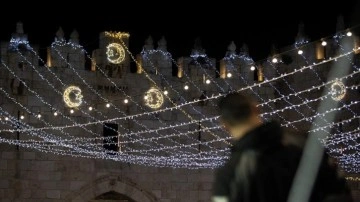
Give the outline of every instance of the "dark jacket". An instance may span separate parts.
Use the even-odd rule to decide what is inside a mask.
[[[221,168],[217,170],[215,183],[213,187],[213,201],[260,202],[267,202],[271,201],[278,202],[286,202],[302,153],[302,148],[295,145],[284,143],[287,135],[284,135],[279,124],[272,122],[264,124],[248,133],[239,140],[233,145],[229,161]],[[310,202],[333,201],[328,198],[335,196],[346,195],[340,201],[351,201],[350,192],[344,179],[338,177],[336,169],[328,164],[328,158],[325,154],[314,186]],[[214,200],[216,198],[221,200]]]

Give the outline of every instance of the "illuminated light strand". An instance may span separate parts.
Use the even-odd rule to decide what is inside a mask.
[[[38,72],[37,72],[41,78],[44,78],[42,79],[47,80]],[[33,91],[28,87],[25,85],[30,92],[35,92]],[[91,130],[90,132],[93,134],[97,135],[99,134],[93,133]],[[84,113],[88,115],[90,115],[85,112]],[[20,80],[21,82],[20,78],[16,77]],[[90,130],[84,129],[87,131],[88,131]],[[52,84],[50,82],[47,83]],[[55,87],[54,89],[57,91]],[[36,96],[38,96],[37,93]],[[61,94],[60,91],[59,93]],[[42,97],[37,97],[40,98]],[[64,133],[63,130],[62,132]],[[44,104],[46,104],[45,102]],[[57,111],[59,111],[58,109]]]
[[[245,84],[248,85],[248,83],[246,79],[244,78],[243,77],[240,72],[239,74],[238,72],[238,74]],[[254,92],[252,88],[249,89],[252,91],[259,99],[260,97],[260,100],[264,101],[264,100],[258,93]],[[276,113],[276,115],[284,121],[286,121],[286,119],[282,116],[280,114]],[[267,104],[269,108],[273,111],[276,110],[269,104]],[[266,120],[266,118],[262,115],[260,116]],[[294,126],[291,126],[295,129],[298,129]],[[232,69],[236,69],[238,68],[234,68]],[[270,85],[272,84],[270,83],[269,83]]]
[[[234,69],[236,73],[241,79],[245,84],[245,85],[249,86],[249,82],[242,76],[241,72],[239,72],[239,71],[234,65],[230,59],[225,59],[226,63],[232,66],[232,69]],[[256,92],[256,90],[255,92],[253,88],[248,89],[260,100],[264,102],[266,101]],[[268,120],[267,118],[262,115],[261,114],[262,120],[263,118],[266,122]],[[272,107],[268,104],[265,105],[269,105],[267,106]],[[262,105],[256,105],[259,106],[264,106]],[[242,59],[241,56],[240,59]],[[233,57],[235,57],[234,55]]]
[[[150,64],[154,69],[155,67],[151,60],[148,56],[149,54],[147,53],[151,53],[151,54],[159,52],[163,55],[170,59],[171,61],[175,62],[171,56],[171,55],[169,52],[159,51],[152,50],[151,52],[143,50],[142,53],[142,54],[145,58]],[[178,97],[186,102],[186,100],[181,94],[181,93],[174,88],[172,86],[165,77],[165,76],[161,74],[161,71],[159,75],[161,76],[161,77],[167,84],[172,90],[174,92],[178,95]],[[204,117],[205,117],[205,115],[191,105],[190,105],[195,112]],[[193,83],[193,81],[191,81],[198,90],[202,93],[202,92],[198,86]],[[172,102],[170,98],[168,99],[175,105],[173,106],[177,106],[176,103]],[[215,134],[211,134],[215,137],[218,138]],[[145,70],[143,70],[146,75],[147,77],[147,74]],[[187,116],[192,120],[193,120],[192,118],[185,114]],[[189,137],[192,139],[194,139],[195,138]],[[174,64],[177,66],[178,66],[176,63]],[[200,127],[204,127],[202,126],[200,125]],[[199,141],[197,140],[195,139],[195,141]],[[208,147],[212,148],[211,146]],[[186,74],[185,72],[184,75]]]
[[[324,126],[319,127],[309,131],[310,132],[316,132],[322,130],[326,128],[331,128],[335,126],[339,126],[341,124],[348,123],[352,120],[360,118],[360,116],[353,116],[352,118],[340,121],[341,122],[334,122]]]
[[[308,66],[305,66],[299,69],[295,69],[294,71],[287,73],[281,74],[280,76],[271,78],[270,80],[265,80],[261,83],[257,84],[256,82],[255,84],[240,88],[240,89],[236,91],[238,92],[254,88],[255,87],[260,87],[260,86],[277,80],[281,78],[286,77],[310,68],[314,67],[333,61],[337,59],[345,56],[346,55],[351,54],[356,50],[354,50],[347,53],[342,54],[336,57],[321,61],[318,63],[313,64]],[[182,107],[190,104],[194,104],[200,102],[200,100],[196,100],[194,101],[190,101],[187,103],[180,104],[176,107],[172,107],[164,109],[162,109],[151,112],[152,113],[162,112],[166,110],[170,110],[175,109],[178,107]],[[227,94],[218,94],[220,95],[208,97],[202,100],[205,101],[211,100],[213,99],[217,99],[226,95]],[[279,100],[282,98],[277,98],[273,101],[276,102],[274,101]],[[268,102],[272,102],[273,100],[271,100]],[[141,114],[138,115],[141,116]]]
[[[61,95],[61,91],[60,93],[47,79],[45,79],[45,77],[40,74],[32,64],[28,61],[36,72],[37,72],[39,76],[49,84],[55,91],[56,92],[60,95]],[[87,129],[83,126],[79,126],[82,128],[86,131],[89,132],[94,135],[99,136],[99,134],[97,134],[92,131]],[[86,112],[82,110],[81,110],[83,114],[84,114],[96,121],[97,121],[97,119],[93,117],[89,114]],[[117,131],[116,131],[112,128],[105,125],[103,126],[105,127],[116,132],[117,133],[119,132]],[[64,117],[68,119],[74,123],[78,126],[78,124],[68,117],[64,116]],[[61,81],[61,82],[65,87],[65,83],[63,82],[58,77],[57,77],[59,81]],[[152,147],[150,145],[146,144],[146,146]],[[48,69],[49,71],[49,68],[45,68]],[[60,113],[61,115],[63,114],[61,113]],[[125,129],[124,126],[123,128]],[[58,109],[57,111],[59,111]],[[106,117],[105,115],[104,117]]]
[[[305,117],[294,121],[289,121],[285,124],[281,124],[281,126],[285,126],[286,127],[290,124],[299,123],[297,122],[306,121],[311,121],[317,117],[321,117],[329,113],[341,110],[342,109],[349,107],[356,104],[360,103],[360,101],[355,101],[348,104],[344,104],[343,106],[336,108],[331,109],[326,111],[327,112],[321,113],[317,113],[314,115],[309,117]]]
[[[313,112],[317,113],[316,112],[316,111],[311,108],[306,100],[299,96],[296,96],[303,102],[305,102],[306,107]],[[302,120],[309,121],[312,119],[307,119],[307,117],[300,111],[295,107],[293,109],[304,118],[299,120]],[[282,79],[288,87],[293,93],[297,93],[296,92],[287,81],[286,79],[282,78]],[[282,97],[284,97],[284,95],[271,83],[269,83],[278,94]],[[268,60],[268,62],[273,69],[279,74],[281,74],[272,62]],[[282,100],[284,101],[290,105],[293,106],[295,105],[286,99]],[[283,125],[283,126],[288,127],[290,122],[286,122],[288,123]],[[318,126],[318,124],[314,122],[315,125]],[[295,127],[291,124],[296,130],[297,128]],[[321,118],[326,121],[322,116]],[[284,118],[285,122],[287,121]],[[298,123],[296,122],[291,122],[294,123]],[[312,69],[311,67],[310,69]],[[266,80],[266,77],[265,78]]]
[[[346,110],[347,110],[353,114],[353,116],[356,116],[356,113],[353,112],[353,110],[351,110],[350,106],[346,105],[343,101],[339,100],[336,100],[339,102],[344,105]],[[323,80],[319,75],[315,69],[311,69],[311,70],[322,83],[323,81]],[[353,56],[352,54],[350,55],[345,55],[345,58],[348,58],[350,63],[353,67],[355,66],[353,62],[352,61],[352,57],[350,59],[350,56]],[[328,92],[332,92],[333,89],[332,89],[335,82],[339,82],[337,81],[336,81],[331,85],[331,89],[329,89],[326,85],[325,88],[326,88],[330,91]],[[335,37],[335,41],[339,42],[338,43],[338,48],[339,46],[341,50],[342,45]],[[301,56],[305,59],[306,64],[310,64],[309,63],[306,59],[304,55]],[[320,116],[324,121],[328,123],[328,121],[324,118],[321,116]],[[336,131],[341,132],[343,132],[338,129],[340,128],[335,128]],[[356,48],[352,48],[349,50],[353,50],[356,51]],[[346,52],[344,49],[341,51]],[[358,70],[356,67],[353,69]],[[327,149],[331,150],[328,146]],[[328,135],[326,136],[330,136],[332,135]],[[328,132],[327,132],[328,134],[330,133]],[[326,140],[329,141],[331,140]],[[336,59],[335,61],[337,61]]]
[[[74,147],[74,145],[70,145],[68,144],[62,143],[57,140],[60,138],[55,135],[51,135],[47,134],[40,135],[37,133],[33,133],[35,132],[29,131],[30,135],[41,138],[47,141],[52,144],[57,144],[55,145],[60,146],[68,148],[72,148],[77,150],[81,149],[79,148]],[[5,111],[0,107],[0,111],[1,111],[7,115],[9,118],[10,116],[9,121],[11,121],[13,123],[13,127],[19,127],[23,126],[28,127],[32,127],[18,120],[14,117],[9,114],[9,113]],[[96,149],[96,147],[92,147],[92,149]],[[51,138],[51,136],[54,136],[54,139]],[[47,124],[46,121],[45,124]],[[43,133],[42,131],[41,133]]]
[[[57,44],[55,41],[52,45],[52,47],[58,54],[68,65],[83,83],[93,92],[103,100],[107,102],[109,102],[108,99],[105,98],[88,84],[87,81],[82,78],[79,74],[65,58],[61,55],[60,51],[55,48],[55,44]],[[145,127],[143,128],[148,129],[148,127],[141,123],[135,120],[133,121],[138,124],[140,126]],[[119,109],[114,105],[112,106],[120,113],[126,115],[124,112]],[[158,142],[154,142],[157,144],[161,146],[166,146],[163,144]],[[125,49],[128,51],[128,50],[126,47]],[[155,81],[154,84],[156,85]],[[149,146],[150,148],[150,145]]]
[[[25,56],[18,50],[18,54],[28,63],[41,79],[45,81],[55,92],[61,96],[62,96],[62,94],[49,80],[45,78]],[[56,111],[58,115],[60,115],[75,124],[77,124],[77,122],[68,116],[67,116],[60,112],[61,110],[56,109],[55,107],[51,106],[52,109]],[[87,128],[80,126],[83,129],[87,132],[88,132],[94,135],[99,135],[95,133],[94,133],[90,130],[87,129]],[[87,115],[91,118],[95,120],[97,120],[96,119],[86,112],[80,109],[81,112]],[[65,88],[66,84],[64,83],[56,76],[56,77],[61,83]],[[45,68],[50,72],[49,67],[45,66]],[[86,103],[85,100],[84,103]]]
[[[345,177],[346,180],[351,181],[360,181],[360,177]]]
[[[347,136],[350,134],[354,132],[359,132],[360,130],[360,126],[358,127],[352,131],[348,131],[344,133],[336,134],[332,136],[328,136],[328,137],[323,139],[322,142],[328,146],[330,146],[338,144],[345,142],[352,141],[354,141],[351,136]],[[356,138],[360,135],[355,135],[355,139]]]
[[[17,49],[18,49],[19,45],[23,45],[25,46],[27,50],[32,50],[32,48],[31,48],[28,40],[23,40],[19,38],[21,37],[17,38],[12,37],[10,40],[9,47],[14,50]]]
[[[181,93],[174,88],[172,86],[162,73],[160,71],[160,74],[159,74],[161,77],[172,90],[172,91],[176,93],[180,99],[183,99],[186,103],[186,99],[181,95]],[[142,53],[143,55],[153,68],[155,68],[151,60],[147,55],[147,51],[142,51]],[[203,117],[207,117],[205,115],[201,113],[201,112],[191,105],[190,105],[194,111]],[[171,56],[171,54],[161,51],[160,53],[169,58],[174,62],[174,61]],[[191,138],[191,139],[199,142],[199,140],[192,138],[194,137],[188,137]],[[217,136],[213,135],[214,137],[218,138]],[[156,51],[151,52],[154,53],[156,53]],[[214,148],[212,147],[208,145],[210,148]],[[189,117],[192,121],[193,119]],[[197,88],[200,90],[198,86]],[[201,125],[200,127],[202,127]],[[202,91],[201,92],[202,94]]]
[[[227,159],[227,157],[226,156],[220,157],[200,157],[200,159],[199,158],[199,157],[188,158],[188,156],[184,156],[182,160],[188,160],[186,161],[192,160],[206,160],[223,159]],[[105,159],[110,159],[115,160],[112,156],[110,158],[105,156],[103,151],[102,153],[101,151],[102,156],[96,155],[91,158],[97,158],[101,157]],[[168,161],[170,160],[174,160],[173,158],[163,157],[157,157],[155,158]],[[11,144],[16,144],[15,141],[16,140],[3,140],[3,142],[8,142]],[[139,158],[138,156],[132,156],[132,160],[134,158],[140,159]],[[91,152],[94,154],[99,154],[99,152]],[[124,159],[116,159],[117,160],[125,161],[124,160]],[[54,153],[53,149],[51,149],[50,152]],[[127,155],[126,158],[129,159],[128,154],[125,155]],[[32,145],[30,148],[34,148]],[[79,152],[83,152],[81,151],[76,151]],[[214,164],[211,166],[214,167]],[[133,162],[129,161],[132,163],[135,163]],[[169,165],[167,166],[171,166],[173,165]],[[72,154],[71,152],[70,156]],[[17,145],[19,145],[18,143]],[[205,153],[204,151],[203,153]],[[124,157],[123,155],[122,157]]]
[[[182,133],[174,133],[167,135],[163,136],[146,138],[133,140],[129,141],[120,141],[117,143],[107,143],[110,144],[124,144],[133,143],[150,141],[157,140],[174,137],[179,136],[187,136],[187,135],[196,133],[200,132],[204,132],[214,130],[219,130],[222,128],[219,126],[215,126],[213,127],[206,127],[202,129],[189,130],[189,131]],[[82,146],[102,145],[104,144],[102,143],[85,143],[83,144],[77,143],[77,145]],[[203,141],[195,144],[199,145],[205,145],[208,143],[205,141]],[[63,140],[59,142],[73,142],[73,140],[69,140],[65,141]],[[96,138],[96,139],[96,140],[101,139],[105,139],[109,137],[104,137],[102,138]],[[95,138],[90,138],[92,139],[90,140],[94,140]]]
[[[140,66],[140,65],[136,60],[135,58],[129,50],[125,43],[120,39],[120,41],[125,48],[125,49],[128,53],[132,59],[136,64]],[[143,70],[144,73],[146,77],[147,78],[157,87],[159,88],[154,80],[149,76],[145,70]],[[193,120],[193,119],[190,115],[180,108],[178,108],[179,110],[191,120]],[[177,107],[178,105],[172,101],[172,99],[167,95],[164,96],[175,106],[173,107]],[[218,139],[222,139],[220,137],[212,133],[209,134],[211,135]],[[232,144],[225,140],[224,139],[224,143],[230,145]],[[200,127],[202,127],[203,128],[205,126],[200,125]]]
[[[201,67],[200,68],[206,76],[205,75],[206,79],[210,79],[210,81],[214,83],[221,91],[222,92],[224,93],[225,92],[224,88],[221,87],[215,80],[216,79],[212,79],[214,78],[207,73],[207,72],[197,60],[198,59],[193,57],[193,60],[197,66]],[[205,57],[203,57],[206,61],[207,56],[205,54]],[[213,64],[211,63],[210,63],[210,67],[211,69]],[[216,67],[215,68],[216,70]]]
[[[329,60],[325,60],[320,62],[313,65],[311,65],[311,67],[314,66],[319,65],[323,63],[329,62],[335,60],[339,58],[350,54],[354,51],[356,50],[354,50],[349,52],[348,52],[344,54],[341,54],[341,55],[334,58],[330,58]],[[284,75],[279,77],[275,77],[278,78],[288,76],[288,74],[286,74]],[[296,72],[291,72],[293,73],[297,73],[299,70],[294,71]],[[270,80],[272,81],[276,80],[274,79]],[[259,87],[261,85],[260,83]],[[262,82],[265,83],[267,82]]]
[[[133,100],[131,96],[127,95],[125,91],[117,86],[107,75],[103,70],[96,65],[99,68],[97,68],[107,79],[109,81],[119,90],[123,93],[126,98],[127,98],[133,103],[137,106],[141,108],[144,111],[148,111],[144,109],[141,104],[139,104],[134,100]],[[161,123],[165,125],[167,125],[166,124],[153,114],[149,114],[151,115],[157,120]],[[85,52],[87,51],[83,49],[83,50],[86,54],[86,55],[89,59],[93,59]],[[170,127],[170,128],[179,133],[181,133],[174,128],[174,127]],[[194,140],[197,142],[201,142],[196,139],[192,138]],[[177,144],[179,144],[178,142],[171,140],[173,142]],[[195,108],[193,109],[198,112]],[[170,84],[169,86],[172,88]],[[165,80],[167,81],[166,78]]]
[[[157,50],[143,50],[141,53],[145,59],[149,62],[152,67],[155,68],[155,66],[151,60],[151,57],[148,56],[150,56],[157,53],[161,53],[162,55],[167,57],[169,59],[179,68],[178,64],[176,62],[172,57],[172,56],[169,52],[165,51]],[[161,77],[166,83],[171,90],[176,93],[178,97],[186,103],[187,101],[178,90],[175,89],[160,71],[159,70],[159,74]],[[187,71],[183,71],[185,77],[186,75],[187,81],[187,82],[191,83],[200,93],[203,93],[199,86],[196,85],[193,80],[189,78],[186,72]],[[193,107],[192,107],[194,111],[203,116],[206,116],[203,114],[198,110],[197,110]]]
[[[360,132],[360,127],[357,128],[351,131],[349,131],[342,133],[334,134],[334,136],[328,136],[328,137],[323,139],[321,142],[327,147],[333,146],[338,144],[350,141],[354,141],[353,137],[354,138],[360,137],[359,130]],[[348,136],[351,135],[355,137]],[[357,134],[352,134],[355,133]]]
[[[118,117],[110,119],[108,119],[96,122],[91,122],[80,124],[75,125],[77,126],[82,125],[84,126],[102,123],[105,122],[109,122],[117,120],[121,120],[132,119],[145,115],[143,113],[141,114],[137,114],[125,117]],[[334,82],[336,80],[331,80],[329,81],[324,83],[317,86],[314,86],[308,89],[301,91],[297,92],[300,93],[304,93],[309,92],[312,90],[318,89],[323,86],[328,85]],[[357,74],[360,73],[360,70],[359,70],[337,79],[345,79]],[[149,114],[152,113],[157,113],[172,110],[176,108],[174,107],[170,107],[164,109],[153,112],[149,112]],[[209,97],[204,99],[204,100],[208,100],[220,98],[221,97],[225,95],[220,94],[218,95]],[[55,126],[54,128],[63,128],[61,129],[67,128],[76,127],[71,125],[66,125],[68,126]],[[36,128],[36,130],[42,130],[53,129],[53,128],[45,127],[41,127],[43,128]],[[200,101],[191,101],[188,103],[182,104],[184,105],[193,104],[198,102]],[[240,91],[250,89],[250,87],[244,87],[239,90]],[[270,100],[269,102],[274,102],[280,98],[275,98],[277,99]],[[284,96],[283,99],[288,99],[288,96]],[[264,104],[264,103],[257,105],[260,106]],[[179,124],[175,126],[180,126]]]
[[[0,91],[13,102],[18,105],[22,108],[29,114],[33,115],[36,118],[38,118],[36,114],[32,112],[27,108],[20,103],[16,101],[16,99],[12,97],[2,88],[0,88]],[[48,127],[54,127],[49,123],[47,122],[42,119],[39,119],[42,122]],[[65,133],[63,132],[61,128],[60,131],[65,135],[69,136],[70,137],[74,137],[70,135],[71,134]],[[26,83],[23,83],[25,87],[26,85],[27,87]],[[20,82],[23,82],[21,79]],[[50,136],[49,138],[51,139]]]
[[[98,68],[96,69],[100,70],[103,75],[118,89],[129,99],[143,110],[146,111],[143,107],[132,99],[130,95],[129,97],[121,88],[117,88],[119,87],[109,78],[108,77],[101,69],[102,68]],[[163,124],[166,124],[163,122],[158,118],[152,114],[157,120]],[[168,140],[176,144],[181,144],[171,139]],[[176,132],[180,132],[178,131],[174,128],[172,127],[171,129],[175,130]],[[139,125],[144,127],[145,125],[138,123]],[[197,140],[192,138],[194,140],[200,143],[201,142]],[[81,49],[83,50],[81,51],[86,53],[84,49]],[[62,55],[59,57],[64,58]],[[145,129],[149,130],[146,126]],[[58,54],[60,54],[59,51],[58,52],[57,50]],[[161,144],[161,146],[165,146],[163,145]],[[80,78],[83,80],[85,79]],[[73,70],[75,71],[74,68]],[[120,112],[119,109],[118,111]]]
[[[268,114],[271,115],[274,113],[279,112],[283,112],[287,110],[289,110],[293,108],[299,107],[308,103],[319,101],[325,99],[332,96],[330,92],[329,94],[315,98],[310,100],[306,99],[307,100],[302,103],[298,104],[294,104],[291,106],[287,106],[281,109],[278,109],[272,112],[263,112],[261,115],[263,116]],[[346,86],[346,89],[358,89],[359,86],[360,88],[360,85],[354,85],[352,86]],[[320,87],[316,87],[312,86],[314,87],[310,90],[313,90],[317,88],[319,89]],[[308,92],[306,89],[304,92]],[[328,85],[327,83],[326,85]],[[324,86],[320,86],[322,87]]]

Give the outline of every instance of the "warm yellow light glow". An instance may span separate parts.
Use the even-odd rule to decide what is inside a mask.
[[[350,37],[351,35],[352,37],[352,32],[349,31],[345,34]]]
[[[252,71],[254,71],[256,69],[255,66],[251,66],[250,69]]]
[[[73,108],[72,110],[71,108],[70,113],[73,114],[74,112]]]
[[[106,53],[108,61],[111,63],[115,64],[119,64],[125,60],[125,50],[120,44],[116,43],[112,43],[107,46],[107,48]]]
[[[20,118],[22,120],[25,118],[24,115],[21,115]]]
[[[205,84],[210,84],[212,82],[208,79],[207,78],[205,82],[207,83]]]
[[[321,45],[324,46],[328,45],[327,44],[327,42],[326,41],[322,41]]]
[[[146,105],[151,108],[155,109],[160,108],[163,104],[164,100],[163,95],[161,91],[155,88],[150,88],[145,94],[144,99],[145,97],[145,105]]]
[[[115,38],[121,39],[122,38],[126,38],[130,37],[130,34],[125,32],[105,32],[105,36]]]
[[[56,112],[55,111],[53,115],[56,116],[59,114]]]
[[[168,95],[168,91],[166,89],[164,92],[164,95]]]
[[[232,74],[231,73],[227,73],[227,77],[230,78],[232,77]]]
[[[63,99],[65,103],[68,107],[73,108],[79,107],[82,103],[83,100],[82,99],[83,97],[81,93],[81,89],[79,87],[75,86],[70,86],[66,88],[63,94]]]
[[[5,117],[5,121],[8,121],[10,119],[7,117]]]
[[[88,109],[90,110],[88,111],[92,111],[93,109],[94,108],[90,106]]]
[[[339,101],[345,97],[346,93],[346,88],[344,84],[340,81],[335,81],[331,86],[331,93],[330,91],[332,99],[336,101]]]
[[[277,63],[278,61],[278,59],[277,58],[273,58],[272,61],[273,63]]]
[[[108,104],[107,102],[106,107],[109,108],[110,106],[109,102]]]
[[[128,99],[124,99],[124,103],[127,104],[128,103]]]
[[[188,90],[189,88],[188,84],[187,86],[186,84],[184,87],[185,90]]]

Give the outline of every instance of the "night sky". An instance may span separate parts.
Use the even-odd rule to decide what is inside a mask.
[[[108,1],[96,1],[99,3],[85,3],[86,1],[79,2],[80,6],[74,6],[71,2],[57,1],[51,1],[47,3],[35,6],[35,9],[27,9],[31,6],[20,2],[15,9],[11,8],[10,15],[4,12],[0,12],[1,25],[0,40],[9,40],[17,21],[23,21],[25,31],[29,36],[30,43],[37,44],[42,48],[50,45],[59,26],[63,27],[67,39],[74,28],[79,31],[81,44],[89,51],[95,49],[98,45],[98,34],[102,31],[124,31],[130,33],[130,50],[134,53],[140,52],[146,38],[151,34],[155,42],[164,34],[168,42],[168,50],[176,57],[190,55],[195,38],[200,37],[208,55],[219,59],[223,57],[230,41],[234,40],[239,50],[243,43],[248,43],[250,54],[257,60],[265,58],[269,53],[271,44],[275,43],[279,47],[293,44],[297,31],[299,22],[303,21],[305,25],[305,31],[312,41],[335,33],[337,15],[344,15],[346,28],[360,24],[360,1],[353,0],[339,1],[320,0],[318,1],[289,1],[285,3],[270,1],[263,2],[252,0],[241,6],[242,1],[236,1],[237,6],[232,3],[223,1],[214,1],[217,3],[204,3],[197,5],[185,2],[169,1],[165,4],[154,2],[141,3],[140,1],[115,1],[123,6],[116,6]],[[315,2],[319,5],[312,5]]]

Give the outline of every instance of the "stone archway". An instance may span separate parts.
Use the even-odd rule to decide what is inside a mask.
[[[140,187],[134,183],[127,182],[122,179],[117,178],[117,176],[106,176],[93,181],[86,185],[79,190],[70,194],[67,198],[67,201],[80,202],[88,202],[94,200],[96,197],[108,192],[114,192],[125,195],[137,202],[156,202],[157,200],[155,196],[151,193],[144,190]]]

